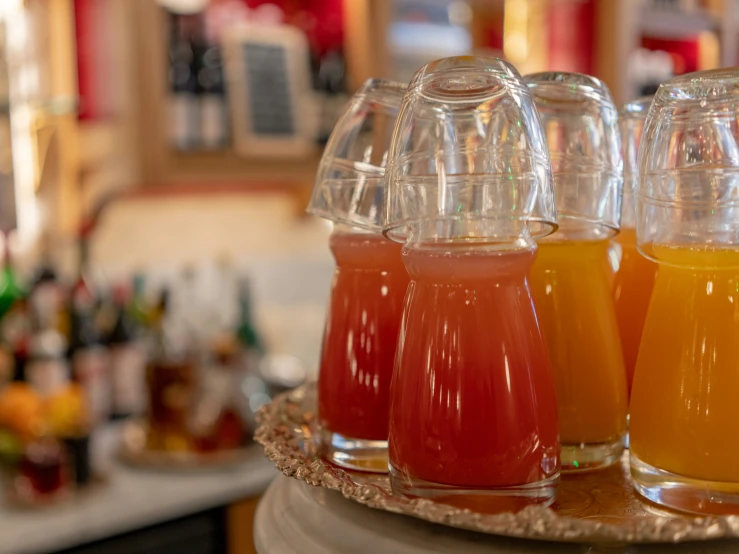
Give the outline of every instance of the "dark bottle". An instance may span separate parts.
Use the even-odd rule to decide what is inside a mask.
[[[336,50],[330,50],[321,57],[318,65],[318,69],[315,79],[315,86],[320,104],[320,114],[318,136],[318,141],[321,145],[326,143],[347,100],[345,80],[346,66],[342,53]]]
[[[2,318],[10,309],[16,301],[26,295],[25,291],[13,267],[7,233],[5,236],[3,256],[3,265],[0,271],[0,318]]]
[[[224,79],[222,58],[220,48],[216,45],[207,45],[200,48],[196,47],[196,55],[198,59],[198,76],[200,111],[200,143],[202,148],[209,149],[222,149],[227,146],[229,131],[228,111]]]
[[[250,280],[244,279],[241,284],[239,296],[239,302],[240,312],[239,321],[236,333],[240,343],[245,350],[259,353],[263,353],[263,346],[255,325],[253,318]]]
[[[127,291],[123,288],[118,288],[114,295],[114,303],[116,314],[114,324],[108,337],[108,344],[110,352],[112,388],[112,402],[111,419],[121,419],[133,415],[139,415],[145,411],[146,403],[145,378],[146,354],[140,335],[137,323],[134,319],[128,307]]]
[[[63,334],[66,342],[67,322],[62,321],[66,318],[64,307],[64,291],[51,264],[43,263],[34,277],[28,293],[31,318],[35,329],[47,329],[52,328]]]
[[[169,298],[168,290],[164,289],[152,316],[152,327],[154,331],[154,342],[146,369],[146,381],[148,393],[148,424],[147,447],[152,450],[177,451],[187,451],[193,449],[192,438],[189,428],[190,411],[193,404],[196,390],[196,371],[186,344],[182,344],[182,338],[171,332],[165,317]]]
[[[69,347],[68,351],[74,380],[80,383],[86,392],[90,405],[92,423],[96,423],[106,420],[110,414],[111,396],[110,363],[107,347],[103,344],[97,316],[98,303],[86,277],[88,266],[88,237],[84,234],[79,238],[80,252],[78,278],[73,288],[69,304]]]
[[[209,360],[202,374],[201,392],[193,414],[192,425],[196,448],[203,452],[234,449],[243,446],[251,434],[247,420],[249,415],[242,389],[244,374],[244,366],[239,345],[232,337],[223,337],[214,342],[210,351]]]
[[[47,398],[55,394],[69,384],[70,378],[69,364],[65,356],[67,349],[66,339],[54,327],[46,327],[36,331],[30,339],[29,355],[26,364],[25,377],[29,384],[43,397]]]
[[[144,329],[150,325],[150,315],[145,296],[145,279],[144,275],[138,273],[133,276],[132,283],[132,294],[127,309],[132,320],[139,329]]]
[[[12,382],[27,383],[26,373],[26,369],[29,356],[30,344],[29,336],[27,336],[21,338],[13,344],[12,350],[13,356],[13,373]]]
[[[169,80],[170,84],[169,105],[169,119],[168,124],[170,144],[176,149],[186,151],[199,147],[200,141],[200,111],[198,97],[198,74],[196,55],[194,44],[195,30],[198,24],[194,16],[188,15],[171,14],[171,37],[169,55]]]
[[[13,369],[12,380],[18,382],[27,382],[26,368],[29,355],[31,336],[31,320],[26,297],[20,297],[9,308],[0,322],[0,340],[7,347],[7,351],[12,353],[13,363]]]

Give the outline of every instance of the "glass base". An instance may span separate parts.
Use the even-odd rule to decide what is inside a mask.
[[[462,508],[466,508],[487,513],[516,512],[530,505],[550,506],[555,500],[556,494],[556,487],[559,481],[559,472],[541,481],[529,484],[505,487],[477,488],[449,485],[425,481],[405,475],[391,464],[389,469],[391,486],[393,494],[413,498],[425,498]]]
[[[352,470],[375,473],[388,473],[388,444],[386,440],[380,440],[358,439],[346,437],[340,434],[324,430],[322,434],[322,445],[321,450],[322,456],[340,467]]]
[[[600,469],[610,466],[619,461],[624,450],[624,436],[612,442],[572,444],[563,443],[561,447],[561,463],[562,471],[569,472],[577,472]]]
[[[708,515],[718,515],[739,514],[739,483],[702,480],[688,477],[662,470],[644,462],[631,452],[630,462],[632,481],[637,492],[652,502],[671,509],[697,514]]]

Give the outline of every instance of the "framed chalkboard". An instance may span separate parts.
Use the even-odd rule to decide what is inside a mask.
[[[226,73],[228,81],[228,91],[235,150],[238,154],[249,157],[305,157],[313,150],[315,131],[314,107],[312,101],[308,46],[305,36],[296,28],[283,25],[271,25],[267,26],[245,25],[230,28],[225,35],[223,45],[226,58]]]

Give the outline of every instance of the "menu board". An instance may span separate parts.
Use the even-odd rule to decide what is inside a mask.
[[[296,131],[293,109],[285,50],[279,46],[246,42],[243,47],[246,64],[248,94],[248,98],[251,104],[250,115],[250,122],[253,132],[258,135],[293,135]]]
[[[284,25],[263,26],[249,25],[230,29],[224,39],[229,97],[235,149],[241,155],[248,157],[306,157],[314,147],[315,130],[310,115],[313,111],[307,38],[296,28]]]

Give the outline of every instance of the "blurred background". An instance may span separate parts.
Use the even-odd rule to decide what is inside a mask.
[[[253,470],[256,480],[234,487],[233,476],[206,490],[203,479],[172,481],[164,496],[191,489],[191,498],[218,497],[205,507],[172,497],[169,508],[130,520],[113,514],[91,534],[82,514],[105,511],[95,503],[38,514],[12,509],[43,504],[74,480],[81,487],[94,480],[84,462],[88,447],[74,442],[126,415],[149,419],[141,437],[130,427],[129,454],[142,465],[157,466],[145,453],[202,452],[239,449],[250,440],[254,411],[273,395],[315,376],[333,264],[327,245],[330,226],[303,213],[323,146],[348,97],[370,76],[408,81],[419,66],[436,58],[469,53],[505,57],[525,73],[548,70],[581,71],[604,79],[618,104],[655,91],[661,82],[676,74],[738,64],[739,8],[737,0],[0,0],[0,301],[0,405],[0,460],[5,456],[7,501],[0,511],[0,552],[86,551],[80,544],[221,507],[209,524],[212,545],[196,552],[250,552],[249,537],[236,544],[227,523],[234,508],[248,524],[254,499],[272,475],[265,465]],[[194,387],[200,407],[216,397],[214,417],[190,406],[183,428],[152,436],[154,389],[170,390],[151,376],[152,360],[158,359],[179,388]],[[138,509],[157,493],[143,495],[130,491],[155,486],[151,478],[143,484],[110,462],[113,446],[100,447],[105,480],[116,492],[105,503],[129,495]],[[27,541],[42,517],[72,517],[63,540]],[[189,366],[172,362],[186,350],[194,367],[228,375],[204,393],[202,384],[192,385]],[[239,400],[223,392],[237,373]],[[75,469],[65,477],[54,468],[66,464]],[[127,442],[115,434],[100,444]],[[115,552],[161,552],[131,548]]]
[[[523,73],[546,70],[579,71],[603,78],[618,104],[655,90],[659,83],[675,74],[734,64],[739,53],[736,2],[730,0],[2,0],[0,22],[0,220],[18,277],[26,281],[45,259],[67,283],[77,277],[81,228],[89,227],[89,265],[97,287],[129,283],[137,273],[146,278],[146,295],[168,282],[172,287],[187,267],[203,274],[225,260],[236,273],[251,276],[256,316],[270,351],[294,354],[312,371],[318,354],[324,307],[332,263],[326,246],[327,226],[302,214],[321,149],[346,98],[369,76],[407,81],[422,63],[449,55],[476,53],[506,57]]]

